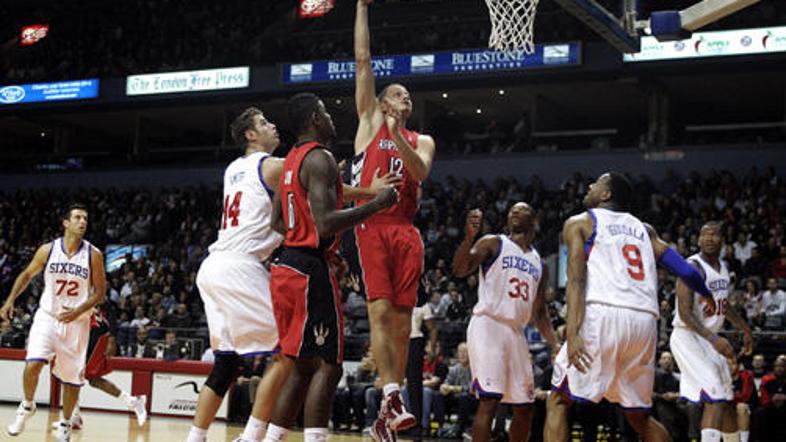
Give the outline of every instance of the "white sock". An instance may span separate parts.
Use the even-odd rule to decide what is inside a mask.
[[[304,428],[304,442],[327,442],[329,433],[328,428]]]
[[[196,427],[192,425],[186,442],[206,442],[207,429],[203,429]]]
[[[271,423],[267,427],[267,429],[265,437],[264,442],[279,442],[286,441],[288,437],[289,430]]]
[[[256,442],[261,442],[265,435],[265,430],[267,426],[267,422],[258,419],[253,416],[250,416],[245,427],[242,437],[245,440]]]
[[[721,442],[721,432],[716,429],[709,428],[701,430],[701,442]]]
[[[738,432],[731,433],[727,433],[723,432],[722,434],[722,438],[723,442],[740,442],[740,436]]]
[[[392,393],[400,390],[400,386],[396,383],[388,383],[390,384],[385,384],[383,387],[383,396],[386,398]]]
[[[24,408],[32,410],[36,408],[36,405],[34,401],[28,401],[24,400],[20,403],[23,407]]]
[[[749,440],[750,432],[748,431],[739,431],[740,438],[740,442],[748,442]]]
[[[80,415],[80,409],[78,405],[73,409],[71,416],[73,418]]]
[[[125,391],[121,391],[119,397],[129,408],[134,406],[136,398],[135,397],[130,395],[126,392]]]

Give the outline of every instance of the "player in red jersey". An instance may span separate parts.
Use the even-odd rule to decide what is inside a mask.
[[[376,97],[374,76],[371,63],[370,41],[367,9],[372,0],[357,0],[355,30],[356,102],[359,123],[355,139],[355,166],[362,163],[360,176],[353,176],[354,185],[366,186],[372,181],[376,169],[393,172],[402,177],[399,201],[394,207],[378,214],[356,227],[355,231],[364,283],[367,292],[372,349],[383,385],[383,400],[379,417],[372,427],[372,437],[376,440],[395,438],[393,433],[413,427],[418,420],[404,408],[399,391],[405,372],[412,308],[416,305],[418,284],[423,265],[423,246],[419,232],[412,224],[418,205],[420,183],[428,177],[433,161],[436,146],[432,138],[407,129],[406,124],[412,110],[412,101],[406,88],[399,84],[388,84]]]
[[[394,204],[397,197],[394,187],[386,186],[368,203],[359,207],[342,210],[342,186],[337,165],[327,146],[335,138],[335,129],[322,101],[315,94],[301,93],[291,98],[287,106],[287,114],[298,141],[286,157],[273,207],[271,225],[285,235],[284,249],[271,268],[271,293],[284,363],[293,365],[292,373],[283,387],[275,407],[265,440],[271,442],[286,440],[289,427],[294,424],[301,406],[305,402],[304,416],[305,442],[327,441],[330,410],[336,386],[341,377],[343,352],[343,323],[335,262],[339,233]]]

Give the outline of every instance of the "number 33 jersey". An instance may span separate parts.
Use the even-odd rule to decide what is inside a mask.
[[[262,163],[271,156],[262,152],[256,152],[236,159],[225,169],[222,204],[223,210],[219,228],[217,241],[210,246],[210,252],[223,251],[231,251],[255,255],[261,261],[267,259],[283,240],[282,236],[271,228],[272,201],[273,193],[265,182],[262,173]]]
[[[518,329],[526,325],[529,321],[534,300],[537,295],[543,269],[540,255],[531,245],[528,251],[524,251],[520,246],[505,235],[499,235],[499,249],[493,259],[482,264],[479,273],[479,280],[478,301],[473,310],[473,315],[490,317]]]
[[[657,279],[656,262],[650,237],[643,223],[631,214],[598,208],[587,210],[594,222],[593,232],[585,244],[587,263],[586,302],[604,304],[648,312],[658,317],[659,313],[657,297]]]

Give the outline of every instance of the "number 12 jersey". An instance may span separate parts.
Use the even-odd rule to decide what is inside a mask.
[[[634,216],[626,212],[620,212],[599,208],[587,210],[594,222],[594,231],[585,244],[587,260],[586,302],[604,304],[652,313],[656,318],[659,314],[657,296],[657,275],[655,258],[649,234],[644,224]]]

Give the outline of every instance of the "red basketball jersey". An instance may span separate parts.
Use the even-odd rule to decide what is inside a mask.
[[[327,245],[321,243],[308,199],[308,191],[301,183],[299,175],[302,163],[307,154],[317,148],[326,149],[322,145],[316,142],[309,142],[293,146],[285,160],[280,180],[280,190],[283,221],[287,230],[284,245],[288,247],[300,247],[318,249]],[[343,207],[342,196],[342,182],[338,176],[336,186],[336,205],[339,210]]]
[[[356,159],[353,169],[357,167],[358,163],[362,164],[359,180],[354,179],[353,184],[363,187],[368,187],[371,183],[375,170],[379,169],[381,176],[389,172],[403,177],[403,182],[399,189],[399,199],[398,203],[383,211],[379,212],[366,222],[371,222],[382,217],[389,218],[399,218],[411,222],[416,214],[418,207],[420,181],[414,179],[406,169],[400,156],[399,149],[389,131],[387,125],[383,123],[377,134],[365,151],[360,159]],[[413,149],[417,149],[418,133],[402,128],[401,133]],[[359,205],[365,204],[370,199],[362,199],[358,201]]]

